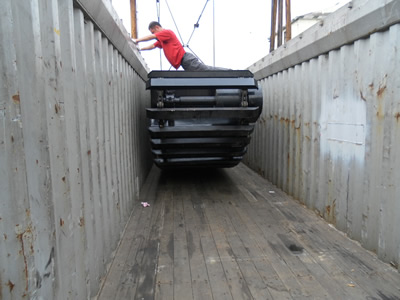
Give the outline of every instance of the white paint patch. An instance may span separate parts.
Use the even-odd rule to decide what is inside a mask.
[[[366,123],[366,103],[361,99],[346,96],[332,99],[323,99],[322,102],[320,121],[321,129],[321,136],[320,140],[322,153],[327,154],[334,160],[339,158],[343,161],[349,161],[354,159],[360,162],[364,161],[365,151]]]
[[[327,123],[327,137],[328,141],[335,141],[345,143],[349,143],[359,145],[363,145],[365,137],[364,128],[364,124],[329,123]]]

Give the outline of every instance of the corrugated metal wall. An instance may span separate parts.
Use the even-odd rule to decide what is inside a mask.
[[[352,1],[351,6],[345,7],[308,31],[250,68],[257,76],[264,95],[264,109],[256,128],[250,148],[245,160],[247,164],[288,193],[369,249],[378,253],[380,258],[398,268],[400,253],[400,53],[400,1],[362,1]]]
[[[0,7],[0,199],[0,299],[87,299],[96,295],[111,258],[152,162],[148,157],[145,106],[151,100],[145,89],[146,68],[129,46],[126,38],[106,2],[61,0],[31,1],[2,0]]]

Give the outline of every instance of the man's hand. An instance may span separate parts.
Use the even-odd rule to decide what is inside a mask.
[[[133,43],[135,44],[138,51],[141,51],[142,49],[138,47],[138,39],[132,39]]]

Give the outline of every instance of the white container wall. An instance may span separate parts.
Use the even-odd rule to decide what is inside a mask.
[[[360,0],[352,2],[252,66],[250,70],[255,74],[264,95],[264,106],[245,160],[248,165],[351,237],[361,242],[364,247],[377,253],[380,258],[398,269],[400,257],[400,48],[400,1]]]
[[[0,299],[88,299],[96,295],[128,219],[152,163],[149,153],[146,127],[145,108],[150,102],[150,95],[145,89],[146,67],[136,53],[129,45],[127,36],[118,24],[109,3],[98,1],[78,1],[66,0],[26,1],[2,0],[0,7],[0,244]]]

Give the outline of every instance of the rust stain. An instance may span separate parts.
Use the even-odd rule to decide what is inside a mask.
[[[9,280],[8,281],[5,285],[9,287],[10,294],[12,292],[15,286],[15,284]]]
[[[280,120],[281,123],[286,123],[284,124],[289,125],[291,121],[289,120],[291,119],[287,118],[281,117]],[[293,121],[292,122],[293,124]]]
[[[60,226],[62,227],[64,225],[64,221],[61,217],[60,219]]]
[[[400,120],[400,112],[397,112],[395,115],[395,117],[398,123]]]
[[[330,215],[331,207],[329,204],[327,207],[326,205],[326,211],[327,215]]]
[[[87,153],[89,155],[91,155],[91,150],[88,150]]]
[[[61,109],[60,105],[57,103],[55,105],[55,111],[57,115],[58,113]]]
[[[384,86],[380,86],[377,92],[377,94],[378,98],[382,98],[383,95],[386,89],[386,85],[382,85]]]
[[[377,93],[378,98],[382,98],[385,91],[387,87],[386,84],[386,80],[388,75],[386,73],[379,85],[379,87]]]
[[[330,222],[335,225],[336,223],[335,209],[336,205],[336,201],[334,200],[332,204],[333,205],[328,205],[325,207],[326,215],[326,219],[329,223]]]
[[[81,227],[82,227],[86,224],[85,223],[84,217],[80,217],[78,225]]]
[[[379,102],[377,109],[376,115],[378,119],[382,120],[384,117],[384,113],[382,105],[382,102]]]
[[[12,98],[14,103],[18,105],[20,104],[20,97],[19,93],[12,96]]]
[[[26,283],[25,290],[28,290],[28,269],[27,258],[25,254],[25,249],[24,238],[23,238],[25,234],[30,232],[30,228],[27,228],[26,230],[18,234],[17,235],[17,239],[19,239],[21,243],[21,249],[20,253],[22,254],[24,262],[25,280]],[[32,251],[32,246],[31,249]]]

